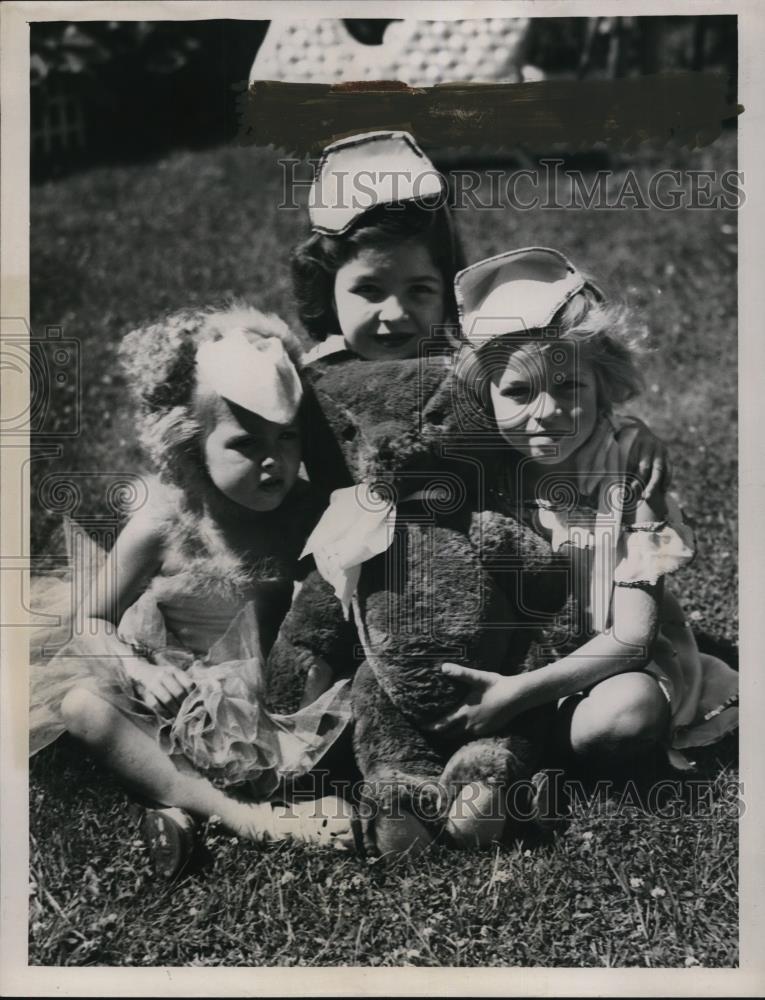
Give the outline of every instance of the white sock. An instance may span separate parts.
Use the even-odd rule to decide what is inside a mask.
[[[283,835],[278,833],[276,827],[276,819],[273,806],[269,803],[245,803],[232,801],[228,814],[223,820],[233,832],[242,838],[258,842],[264,842],[284,839]]]
[[[347,850],[353,850],[353,837],[351,825],[352,809],[344,800],[332,796],[314,801],[298,802],[282,806],[274,806],[269,803],[242,803],[234,802],[226,822],[233,832],[247,839],[259,842],[275,841],[289,839]]]

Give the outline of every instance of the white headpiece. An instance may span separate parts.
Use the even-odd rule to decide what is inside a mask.
[[[604,295],[593,283],[586,279],[564,255],[553,249],[533,247],[500,254],[477,263],[459,272],[455,279],[455,292],[463,334],[466,340],[476,347],[497,336],[534,330],[548,326],[557,312],[578,292],[587,287],[602,301]]]
[[[361,134],[337,141],[324,149],[309,197],[309,215],[313,231],[329,235],[338,235],[347,231],[357,218],[378,205],[437,198],[442,199],[446,190],[445,181],[409,133],[401,131],[381,131]]]
[[[226,335],[218,340],[204,342],[198,349],[196,357],[199,381],[227,400],[274,423],[289,424],[294,420],[303,393],[299,376],[280,339],[276,337],[266,337],[250,340],[240,330]]]

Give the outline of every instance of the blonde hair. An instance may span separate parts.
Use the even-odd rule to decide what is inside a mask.
[[[560,339],[567,338],[586,343],[588,348],[588,358],[593,367],[601,409],[610,412],[614,405],[624,403],[638,395],[643,389],[643,379],[634,359],[640,351],[644,335],[635,330],[626,308],[599,300],[587,289],[575,295],[555,316],[552,325],[558,328]]]
[[[547,328],[497,337],[461,360],[459,376],[464,386],[477,395],[483,409],[491,411],[487,388],[492,376],[505,368],[510,357],[514,352],[532,344],[539,350],[552,349],[561,339],[572,340],[586,345],[587,354],[596,382],[599,411],[608,413],[617,405],[626,402],[639,394],[643,388],[643,379],[634,359],[641,352],[645,334],[635,330],[626,308],[605,302],[588,287],[574,295],[555,315]]]
[[[297,365],[301,354],[300,342],[279,317],[261,312],[245,304],[235,303],[227,308],[178,311],[153,324],[135,330],[126,335],[119,348],[119,356],[131,390],[140,404],[138,423],[141,442],[162,481],[180,488],[188,506],[199,507],[213,488],[203,460],[202,437],[207,422],[204,418],[209,409],[199,397],[196,370],[196,354],[200,345],[209,340],[215,341],[234,331],[241,331],[251,340],[273,337],[280,339],[292,361]]]

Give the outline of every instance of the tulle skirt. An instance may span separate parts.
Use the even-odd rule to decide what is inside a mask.
[[[162,613],[150,591],[146,593],[125,613],[117,630],[71,636],[71,616],[63,615],[59,627],[38,632],[31,647],[30,749],[32,755],[55,740],[65,729],[61,714],[62,699],[71,688],[84,686],[145,727],[150,724],[162,749],[170,755],[181,755],[219,786],[248,785],[248,790],[263,797],[313,769],[348,726],[351,716],[349,680],[338,681],[314,702],[289,715],[270,714],[263,706],[264,674],[253,602],[242,605],[223,636],[202,656],[196,655],[168,633]],[[131,643],[143,644],[188,673],[195,683],[174,719],[150,711],[137,695],[126,667],[126,658],[134,655]],[[37,589],[36,607],[52,609],[57,604],[52,594],[68,585],[61,581]],[[47,598],[40,599],[39,590],[47,589]],[[61,646],[62,634],[71,637]]]

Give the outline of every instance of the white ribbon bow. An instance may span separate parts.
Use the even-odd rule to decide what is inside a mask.
[[[331,495],[329,505],[308,539],[300,558],[313,554],[319,574],[333,586],[336,595],[342,604],[344,616],[348,620],[350,604],[357,588],[363,563],[388,549],[392,543],[396,516],[395,506],[372,491],[366,483],[336,490]]]

